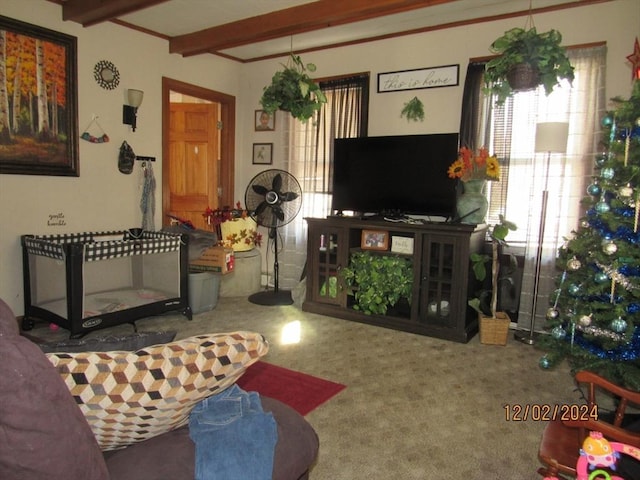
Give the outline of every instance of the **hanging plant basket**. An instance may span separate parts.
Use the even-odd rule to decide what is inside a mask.
[[[528,63],[522,63],[514,66],[507,74],[507,80],[511,88],[515,92],[519,92],[532,90],[537,88],[540,83],[540,77],[539,70]]]
[[[545,94],[549,95],[563,78],[571,82],[574,78],[574,67],[570,64],[565,48],[561,46],[562,35],[556,30],[538,33],[535,26],[527,29],[515,28],[508,30],[491,44],[490,51],[498,56],[488,61],[486,65],[484,79],[486,93],[495,95],[497,105],[501,104],[516,91],[530,90],[540,85],[544,86]],[[525,72],[531,67],[535,72]],[[525,78],[529,78],[530,74],[532,78],[525,83]]]
[[[279,110],[290,112],[293,117],[306,122],[327,102],[326,97],[318,85],[306,72],[315,72],[316,66],[311,63],[304,65],[300,57],[292,54],[287,65],[283,65],[284,69],[273,74],[272,82],[269,86],[265,87],[260,102],[263,108],[267,113],[272,114]]]

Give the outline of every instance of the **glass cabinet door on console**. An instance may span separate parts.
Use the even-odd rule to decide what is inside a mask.
[[[307,281],[307,288],[312,288],[311,297],[313,301],[344,306],[346,305],[346,293],[339,276],[339,271],[347,262],[348,245],[346,245],[348,236],[344,229],[320,225],[310,225],[308,242],[311,242],[308,250],[312,253],[308,268],[309,273],[313,272],[311,281]]]
[[[459,268],[461,246],[458,238],[451,236],[426,235],[423,244],[421,285],[420,292],[420,322],[436,327],[451,328],[460,320],[464,322],[466,307],[466,299],[459,286],[463,280],[460,276],[461,268]]]

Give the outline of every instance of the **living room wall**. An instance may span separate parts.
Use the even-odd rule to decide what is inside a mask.
[[[111,23],[84,28],[78,24],[61,21],[61,7],[44,0],[0,0],[2,15],[78,37],[78,126],[81,133],[95,114],[111,141],[105,144],[93,144],[80,140],[80,177],[61,177],[0,174],[0,294],[19,315],[23,311],[22,272],[19,236],[26,233],[45,234],[121,229],[141,225],[141,214],[139,210],[141,175],[139,165],[132,175],[119,174],[117,167],[118,148],[125,139],[137,154],[157,157],[154,167],[157,184],[161,186],[161,78],[165,76],[236,96],[237,102],[235,196],[242,201],[247,182],[265,166],[251,165],[252,142],[274,142],[274,167],[282,166],[282,140],[286,115],[278,112],[275,132],[254,132],[253,121],[263,88],[286,58],[243,64],[212,55],[185,58],[169,54],[167,42]],[[525,25],[523,17],[401,37],[336,49],[303,54],[303,61],[317,63],[319,78],[367,70],[371,74],[369,135],[379,135],[457,131],[465,71],[469,58],[489,55],[488,44],[506,29]],[[608,46],[606,98],[618,95],[629,96],[631,84],[629,62],[624,58],[632,52],[634,37],[640,33],[640,11],[635,0],[616,1],[534,16],[538,30],[558,29],[564,34],[564,45],[606,41]],[[377,73],[452,64],[460,64],[460,86],[377,94],[376,85]],[[145,92],[135,133],[120,122],[126,88],[138,88]],[[118,88],[110,91],[100,88],[93,79],[93,67],[98,60],[109,60],[117,66],[121,76]],[[426,117],[424,122],[410,123],[399,117],[403,104],[416,95],[424,102]],[[156,229],[161,223],[161,190],[156,189]]]

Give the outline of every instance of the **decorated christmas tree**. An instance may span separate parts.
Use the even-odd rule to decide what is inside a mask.
[[[547,312],[547,325],[550,335],[543,335],[538,344],[546,353],[540,360],[541,368],[551,368],[566,357],[573,371],[591,370],[619,384],[640,391],[640,236],[639,221],[640,199],[640,78],[635,76],[631,98],[627,100],[618,97],[612,100],[614,108],[602,120],[604,134],[602,149],[595,157],[594,176],[584,200],[585,213],[578,228],[559,251],[557,262],[559,272],[556,291],[550,296],[552,303]]]

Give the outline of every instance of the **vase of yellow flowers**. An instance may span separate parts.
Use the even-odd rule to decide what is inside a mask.
[[[483,224],[489,207],[485,192],[487,181],[498,181],[500,176],[500,168],[497,158],[489,153],[484,147],[476,154],[466,147],[462,147],[459,152],[458,159],[452,163],[448,170],[449,178],[459,178],[463,183],[463,193],[459,196],[456,207],[458,217],[463,224]]]

